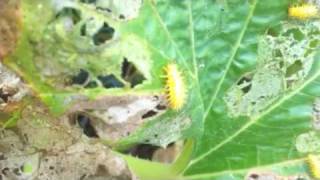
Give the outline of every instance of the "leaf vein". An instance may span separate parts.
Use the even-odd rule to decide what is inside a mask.
[[[175,50],[182,59],[185,66],[185,67],[189,68],[189,66],[187,64],[186,59],[183,55],[180,49],[179,49],[177,44],[171,35],[171,34],[167,26],[164,22],[164,21],[161,16],[155,5],[155,3],[151,0],[149,0],[149,3],[152,10],[157,19],[161,26],[168,39],[172,44]]]
[[[305,88],[308,85],[315,81],[320,75],[320,71],[319,71],[316,73],[307,80],[299,87],[292,91],[287,95],[284,96],[266,110],[260,114],[255,117],[253,117],[237,131],[232,135],[206,152],[197,158],[192,160],[189,164],[188,168],[187,169],[192,165],[200,161],[210,154],[234,139],[236,137],[249,127],[255,123],[263,117],[267,115],[282,104],[283,103],[291,98],[297,94],[299,94],[301,90]]]
[[[192,59],[193,63],[194,73],[196,77],[194,78],[198,80],[198,68],[196,59],[195,42],[194,25],[193,20],[192,5],[192,1],[190,1],[192,0],[188,1],[188,5],[189,19],[189,23],[190,39],[191,45]]]
[[[231,66],[236,55],[241,44],[243,38],[248,27],[255,10],[256,5],[258,0],[255,0],[253,4],[251,5],[250,10],[243,27],[240,33],[236,43],[232,50],[231,55],[227,61],[227,64],[222,76],[222,77],[218,83],[216,90],[215,90],[208,106],[206,110],[205,111],[204,118],[206,122],[206,120],[211,109],[214,103],[225,79],[227,74],[228,73]]]

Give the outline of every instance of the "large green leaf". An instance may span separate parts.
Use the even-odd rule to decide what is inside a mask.
[[[192,120],[192,127],[181,136],[196,139],[195,151],[188,166],[185,161],[189,159],[191,145],[187,145],[185,151],[173,166],[150,164],[154,172],[158,168],[160,173],[146,172],[142,169],[150,163],[127,157],[129,164],[139,173],[146,178],[159,179],[175,178],[182,168],[187,166],[179,179],[241,179],[255,169],[276,173],[281,176],[303,174],[307,172],[304,160],[306,153],[314,153],[314,150],[300,151],[296,148],[296,138],[313,129],[311,121],[313,103],[319,90],[320,63],[316,61],[320,36],[318,20],[295,20],[287,17],[287,9],[292,2],[288,0],[277,1],[247,0],[145,0],[138,18],[124,23],[114,22],[125,40],[137,40],[146,46],[152,58],[147,62],[135,62],[150,64],[152,59],[152,69],[142,70],[151,76],[150,82],[136,89],[104,90],[99,89],[79,91],[73,89],[60,91],[53,89],[50,83],[41,81],[40,76],[32,63],[34,56],[31,49],[30,38],[36,41],[44,30],[47,22],[37,28],[33,28],[38,23],[35,17],[29,16],[30,26],[26,30],[16,54],[16,62],[7,62],[8,65],[22,73],[24,77],[35,89],[52,110],[58,114],[64,111],[67,106],[63,103],[66,97],[72,98],[74,94],[81,94],[94,99],[99,96],[108,95],[122,95],[138,93],[159,93],[163,88],[161,76],[165,63],[174,62],[183,67],[189,90],[189,99],[186,107],[179,113],[169,111],[137,131],[134,135],[122,141],[123,145],[145,141],[145,134],[150,137],[153,131],[161,131],[162,135],[156,139],[166,138],[165,130],[171,130],[171,126],[165,126],[172,119],[179,120],[179,116],[188,115]],[[76,5],[76,7],[99,19],[106,19],[88,6]],[[39,9],[31,14],[42,14],[50,16],[50,11]],[[34,9],[30,0],[30,4],[24,3],[26,9]],[[99,58],[86,55],[90,60]],[[111,56],[117,58],[117,51]],[[64,48],[70,48],[68,42]],[[120,65],[115,60],[116,68]],[[34,33],[29,30],[38,29]],[[95,71],[96,63],[91,71]],[[134,49],[133,54],[140,50]],[[122,52],[124,46],[119,46]],[[203,135],[201,123],[204,127]],[[70,66],[67,62],[64,66]]]
[[[315,61],[310,69],[303,65],[299,70],[304,71],[304,75],[297,78],[290,84],[288,78],[292,76],[291,72],[298,73],[297,67],[299,58],[305,63],[318,59],[316,55],[316,49],[312,50],[313,54],[310,61],[306,57],[292,57],[288,55],[282,55],[278,58],[275,52],[279,49],[293,37],[297,39],[296,44],[308,38],[299,39],[299,32],[294,32],[300,28],[309,29],[308,24],[318,20],[302,22],[287,17],[287,9],[292,1],[267,1],[257,0],[245,1],[241,0],[211,1],[205,0],[191,1],[158,1],[154,4],[153,11],[163,26],[163,30],[173,45],[177,55],[171,56],[188,62],[198,80],[205,106],[204,123],[205,130],[203,135],[198,141],[195,154],[184,173],[182,179],[242,179],[251,170],[258,169],[283,175],[295,175],[307,172],[303,158],[307,154],[297,151],[296,146],[296,137],[312,128],[311,119],[313,102],[318,95],[319,87],[319,63]],[[239,93],[241,80],[245,80],[248,75],[250,82],[254,81],[251,93],[245,100],[243,94]],[[287,63],[280,75],[267,65],[269,60],[278,63],[282,61]],[[263,42],[268,35],[276,38],[276,45]],[[299,46],[305,54],[308,47]],[[259,96],[266,95],[263,100],[254,99]],[[247,105],[246,101],[259,104]],[[297,26],[291,29],[286,26]],[[307,36],[317,36],[308,34]],[[153,44],[158,44],[155,40]]]
[[[176,111],[166,107],[164,113],[154,113],[158,116],[152,116],[143,122],[132,132],[128,131],[116,141],[112,138],[100,138],[105,142],[119,149],[123,149],[138,143],[144,143],[162,146],[166,146],[172,142],[182,139],[195,137],[202,133],[202,123],[203,105],[194,108],[194,104],[201,104],[200,91],[192,71],[188,69],[187,62],[168,54],[171,48],[174,53],[176,48],[172,46],[167,32],[162,31],[163,24],[159,20],[156,13],[152,19],[148,16],[155,8],[151,1],[143,4],[141,16],[129,21],[116,20],[113,16],[105,12],[101,12],[97,6],[85,1],[32,0],[32,1],[21,1],[21,9],[23,16],[23,26],[21,36],[16,49],[12,56],[6,59],[4,63],[18,72],[27,81],[34,91],[48,107],[53,115],[59,117],[66,114],[72,114],[72,107],[76,112],[85,111],[90,112],[102,106],[106,107],[105,104],[95,105],[93,104],[106,98],[105,103],[113,103],[108,98],[112,97],[117,99],[122,98],[129,100],[129,96],[138,98],[146,96],[154,96],[158,99],[165,97],[165,74],[164,67],[170,63],[176,63],[183,74],[188,92],[188,100],[181,111]],[[135,86],[123,75],[124,61],[131,62],[144,79]],[[100,87],[81,87],[69,83],[78,73],[85,70]],[[120,87],[107,88],[103,84],[101,78],[111,75],[116,78]],[[100,30],[112,32],[111,38],[98,44]],[[112,7],[113,1],[101,1],[102,5],[106,5],[106,9]],[[88,105],[85,110],[75,106],[81,102]],[[150,22],[150,28],[140,28],[145,26],[145,22]],[[42,15],[41,22],[36,18]],[[164,131],[170,130],[169,135]],[[137,78],[131,75],[133,79]],[[132,124],[140,124],[135,122]]]

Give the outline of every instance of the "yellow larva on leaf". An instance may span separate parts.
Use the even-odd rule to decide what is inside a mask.
[[[312,154],[309,154],[307,158],[308,166],[309,164],[310,172],[311,172],[313,177],[319,179],[320,179],[320,163],[318,157]]]
[[[296,6],[291,6],[288,11],[289,17],[291,17],[304,20],[304,19],[313,18],[317,16],[318,14],[318,9],[315,5],[309,4],[302,4],[304,5]]]
[[[168,64],[165,68],[165,77],[166,81],[165,83],[166,93],[168,101],[169,107],[175,110],[180,110],[183,106],[185,104],[187,91],[185,86],[184,79],[176,64]]]

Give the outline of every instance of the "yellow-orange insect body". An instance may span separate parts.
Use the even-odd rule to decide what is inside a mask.
[[[319,179],[320,177],[320,163],[318,158],[317,157],[317,156],[310,154],[309,154],[307,158],[308,164],[313,177]]]
[[[183,106],[185,104],[187,91],[185,86],[184,79],[176,64],[168,64],[165,68],[166,87],[166,91],[169,107],[175,110],[180,110]]]
[[[288,13],[290,17],[291,17],[304,20],[304,19],[313,18],[317,16],[318,16],[318,9],[315,5],[309,4],[302,4],[304,5],[296,6],[289,7]]]

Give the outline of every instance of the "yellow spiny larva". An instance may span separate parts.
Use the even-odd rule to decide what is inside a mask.
[[[171,63],[166,66],[164,70],[165,70],[165,76],[166,80],[165,85],[167,98],[170,109],[171,108],[175,110],[180,110],[183,106],[185,104],[187,92],[185,85],[184,79],[176,64]]]
[[[312,4],[302,4],[304,5],[294,6],[289,7],[288,11],[289,17],[295,18],[303,20],[310,18],[314,18],[314,17],[318,16],[319,9],[314,5]]]
[[[309,167],[311,173],[314,178],[320,179],[320,163],[318,157],[312,154],[310,154],[307,156],[307,160]]]

